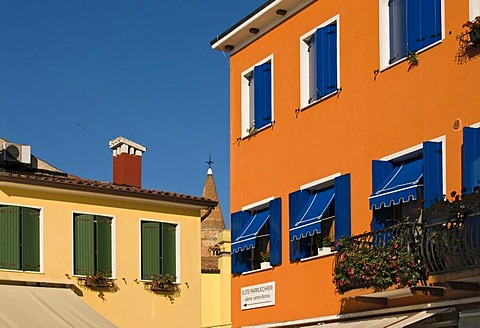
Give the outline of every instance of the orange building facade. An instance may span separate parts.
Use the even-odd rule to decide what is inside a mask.
[[[426,281],[391,286],[379,295],[371,288],[340,289],[331,281],[340,259],[338,240],[390,227],[402,222],[415,222],[420,231],[434,222],[425,219],[424,210],[447,194],[467,188],[470,193],[480,177],[480,116],[478,87],[480,83],[480,47],[473,28],[462,25],[480,14],[480,2],[473,0],[391,0],[344,2],[325,0],[271,0],[213,40],[211,48],[230,53],[230,108],[232,251],[232,327],[254,326],[271,327],[304,327],[318,324],[345,325],[356,320],[378,320],[395,315],[399,322],[417,314],[415,323],[428,327],[427,321],[444,312],[455,313],[457,320],[451,327],[461,326],[460,313],[468,308],[449,308],[453,298],[478,307],[479,293],[459,296],[451,281],[469,282],[478,287],[476,266],[472,261],[453,269],[425,269],[429,255],[424,252],[419,264],[427,273]],[[433,305],[434,312],[428,312],[427,304]],[[406,289],[407,297],[396,297]]]

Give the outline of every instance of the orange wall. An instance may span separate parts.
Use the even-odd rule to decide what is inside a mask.
[[[334,294],[332,279],[332,256],[299,263],[290,263],[288,236],[289,227],[288,206],[288,193],[298,190],[301,185],[339,172],[351,174],[351,186],[352,234],[358,234],[370,229],[371,214],[368,198],[371,193],[371,161],[397,152],[437,137],[446,136],[447,192],[461,189],[461,156],[462,130],[453,130],[454,119],[460,118],[464,127],[480,121],[479,103],[480,55],[460,65],[456,59],[459,43],[456,37],[463,31],[462,25],[469,17],[467,0],[457,1],[445,0],[444,38],[441,43],[419,54],[420,65],[409,71],[405,61],[380,72],[375,78],[374,71],[379,68],[379,4],[378,0],[340,2],[331,0],[321,0],[314,3],[253,43],[231,56],[231,136],[231,212],[236,212],[244,206],[271,196],[282,197],[282,265],[270,270],[232,278],[232,326],[308,318],[339,313],[340,297]],[[300,107],[299,38],[304,34],[339,13],[340,53],[340,81],[342,90],[339,94],[315,104],[297,115],[294,110]],[[274,84],[274,125],[248,138],[237,141],[241,134],[241,73],[273,53]],[[269,281],[276,281],[276,306],[240,312],[240,288]]]

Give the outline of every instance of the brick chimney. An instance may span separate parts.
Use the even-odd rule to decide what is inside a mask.
[[[118,137],[108,143],[113,152],[113,184],[126,185],[141,187],[142,154],[146,151],[145,147],[129,140],[123,137]]]

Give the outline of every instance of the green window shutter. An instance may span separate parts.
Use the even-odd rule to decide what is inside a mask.
[[[27,271],[40,271],[40,239],[39,215],[40,211],[38,209],[26,208],[21,208],[21,219],[22,231],[21,235],[22,241],[21,245],[22,263],[22,270]]]
[[[0,209],[0,268],[4,269],[19,270],[21,269],[20,262],[20,208],[16,206],[1,206]]]
[[[75,265],[74,274],[79,275],[91,275],[95,272],[94,250],[95,246],[94,233],[94,216],[85,214],[74,214],[74,254],[75,258],[74,265]]]
[[[161,224],[158,222],[141,222],[141,237],[142,247],[141,251],[142,255],[142,279],[149,280],[153,277],[157,277],[160,273],[160,235]]]
[[[162,263],[163,265],[162,270],[162,274],[169,274],[176,277],[176,242],[175,238],[176,232],[176,225],[172,224],[164,223],[162,225]]]
[[[111,233],[112,219],[108,217],[100,216],[96,216],[96,271],[104,274],[107,276],[112,276],[112,237]]]

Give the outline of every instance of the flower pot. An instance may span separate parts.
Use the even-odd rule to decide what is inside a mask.
[[[151,286],[151,290],[153,291],[170,292],[174,292],[176,287],[175,285],[171,285],[157,284],[152,284]]]
[[[91,277],[87,277],[85,280],[85,286],[90,287],[112,287],[112,281],[110,280],[105,280],[103,279],[99,280]]]
[[[480,42],[480,29],[472,29],[469,33],[471,42],[475,44],[479,44]]]
[[[331,253],[332,251],[331,247],[318,247],[318,255],[323,255]]]
[[[260,265],[260,269],[267,269],[271,267],[270,262],[261,262]]]

